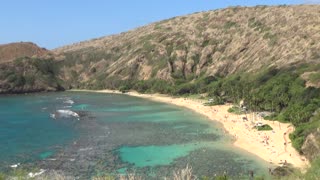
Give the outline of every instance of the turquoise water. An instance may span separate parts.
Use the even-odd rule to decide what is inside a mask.
[[[47,96],[41,95],[37,96],[32,95],[28,96],[0,96],[0,158],[2,162],[9,162],[11,163],[28,161],[40,158],[45,158],[53,154],[60,146],[74,138],[77,134],[72,127],[71,122],[60,122],[50,119],[47,108],[51,109],[56,107],[56,103],[55,98],[47,98]]]
[[[119,150],[121,156],[123,160],[132,163],[134,163],[136,167],[146,167],[151,166],[166,165],[170,165],[177,157],[181,157],[186,156],[192,151],[201,147],[206,146],[204,145],[199,146],[198,144],[184,144],[182,145],[174,145],[162,146],[130,147],[123,147]]]
[[[231,175],[246,175],[249,170],[253,170],[258,173],[265,174],[267,168],[265,163],[253,156],[231,146],[230,137],[224,135],[220,125],[208,120],[204,117],[186,109],[170,105],[124,95],[101,94],[95,93],[67,92],[65,93],[55,93],[13,96],[0,96],[0,152],[1,168],[5,169],[12,164],[21,163],[27,166],[49,169],[62,170],[67,174],[79,177],[89,177],[97,174],[110,173],[122,173],[133,171],[144,176],[163,177],[172,175],[172,170],[184,168],[188,164],[192,166],[195,174],[210,176],[226,172]],[[70,110],[79,114],[81,118],[58,116],[57,110]],[[56,113],[55,119],[49,116]]]

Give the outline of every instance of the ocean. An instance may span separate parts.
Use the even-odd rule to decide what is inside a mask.
[[[225,133],[221,125],[189,110],[189,109],[120,94],[112,94],[77,92],[64,92],[60,93],[47,93],[23,95],[0,96],[0,171],[10,171],[12,165],[20,163],[21,168],[30,169],[35,168],[49,170],[53,170],[82,179],[110,174],[121,174],[134,172],[141,176],[155,179],[172,176],[173,172],[187,166],[192,167],[193,172],[197,177],[221,175],[248,177],[248,172],[252,171],[260,175],[266,175],[268,165],[260,159],[233,146],[231,137]]]

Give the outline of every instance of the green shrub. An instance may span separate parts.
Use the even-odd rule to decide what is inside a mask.
[[[177,95],[192,94],[198,93],[197,92],[197,86],[195,84],[191,83],[184,83],[186,84],[182,84],[176,87],[175,91],[174,89],[174,94]]]
[[[38,70],[44,74],[57,74],[58,70],[56,63],[52,60],[33,59],[32,58],[31,62]]]
[[[256,18],[251,18],[249,19],[249,23],[248,25],[256,31],[263,32],[269,31],[272,29],[264,25],[261,21],[254,19]]]
[[[34,85],[35,81],[35,76],[30,74],[26,74],[24,78],[25,78],[25,83],[28,85],[32,85],[30,86]]]
[[[311,166],[304,175],[304,178],[308,180],[317,179],[320,177],[320,158],[318,158],[314,160],[311,164]]]
[[[169,82],[162,80],[152,80],[152,85],[151,90],[154,94],[156,92],[164,94],[172,94],[173,92],[172,84]]]
[[[276,35],[269,32],[268,32],[266,33],[265,33],[263,37],[264,39],[268,39],[269,41],[269,46],[273,46],[277,43],[278,39],[278,37]]]
[[[2,173],[0,173],[0,180],[5,180],[6,179],[6,175]]]
[[[224,29],[229,29],[233,27],[237,27],[238,26],[236,22],[228,21],[224,24]]]
[[[134,89],[140,93],[145,93],[151,88],[151,84],[149,82],[141,80],[141,81],[136,82],[134,86],[133,85],[133,89]]]
[[[218,176],[213,179],[215,180],[228,180],[228,178],[225,174],[224,176]]]
[[[273,128],[267,124],[263,124],[265,125],[259,126],[256,127],[258,131],[268,131],[273,130]]]
[[[316,83],[320,82],[320,73],[313,73],[309,75],[309,78],[312,83]]]
[[[8,77],[8,81],[14,84],[12,85],[15,87],[23,86],[25,84],[25,80],[23,76],[20,74],[12,74]]]
[[[120,86],[119,91],[121,91],[123,93],[128,92],[130,89],[131,88],[127,85],[122,85],[124,86]]]
[[[238,115],[242,114],[243,114],[243,113],[242,109],[238,106],[234,106],[228,109],[228,111],[229,113],[240,114]]]
[[[90,73],[94,74],[95,72],[96,74],[96,70],[97,71],[95,67],[93,67],[90,69]]]
[[[181,79],[185,80],[185,77],[183,72],[181,71],[183,70],[177,70],[170,75],[175,79]]]

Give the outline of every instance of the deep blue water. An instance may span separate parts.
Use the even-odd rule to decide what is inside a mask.
[[[265,174],[266,167],[264,162],[253,156],[231,146],[230,137],[224,135],[221,126],[187,109],[161,103],[154,102],[139,98],[122,95],[73,92],[55,93],[8,96],[0,96],[0,159],[2,168],[6,168],[12,164],[21,163],[36,166],[40,168],[62,170],[79,177],[106,173],[121,173],[133,169],[139,173],[166,176],[170,176],[173,169],[183,168],[188,164],[192,166],[196,174],[211,176],[225,172],[234,175],[244,175],[250,170]],[[75,117],[60,117],[52,118],[49,114],[57,114],[57,110],[71,110],[81,115],[80,120]]]

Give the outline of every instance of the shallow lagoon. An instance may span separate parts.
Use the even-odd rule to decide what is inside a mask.
[[[173,170],[184,168],[188,164],[198,176],[212,176],[225,173],[234,176],[247,176],[249,170],[253,170],[258,174],[267,174],[267,164],[259,159],[232,146],[230,137],[224,134],[220,124],[210,121],[206,118],[187,109],[134,97],[123,95],[76,92],[67,92],[63,93],[56,93],[10,96],[0,96],[0,148],[1,169],[7,170],[11,164],[22,163],[22,167],[36,167],[46,169],[60,170],[69,175],[87,178],[98,174],[111,173],[122,173],[134,171],[144,176],[155,177],[172,175]],[[61,109],[67,109],[78,113],[81,117],[79,121],[75,117],[53,119],[49,115]]]

